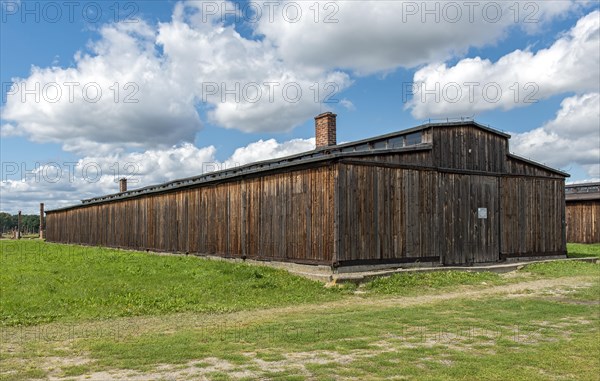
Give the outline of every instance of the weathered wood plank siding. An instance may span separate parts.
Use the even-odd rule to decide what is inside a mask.
[[[435,254],[435,236],[436,172],[410,169],[371,166],[366,164],[339,164],[339,245],[337,259],[340,263],[375,261],[402,260],[415,261],[420,259],[429,261]]]
[[[420,167],[427,167],[431,168],[433,165],[432,149],[430,147],[418,150],[399,153],[391,153],[378,155],[358,156],[342,160],[345,161],[351,162],[358,161],[372,163],[375,165],[388,164],[391,166],[395,164],[402,165]]]
[[[316,168],[307,169],[170,192],[47,213],[48,228],[47,237],[48,241],[147,250],[209,254],[227,257],[245,257],[255,259],[317,263],[331,263],[333,256],[333,204],[334,170],[332,166],[324,166]]]
[[[550,255],[565,254],[566,250],[565,234],[564,179],[551,179],[520,177],[502,177],[501,182],[501,257]]]
[[[510,155],[507,159],[507,173],[515,175],[528,176],[532,176],[551,177],[559,179],[563,179],[565,178],[556,173],[545,169],[538,166],[534,166],[528,163],[524,160]]]
[[[574,243],[600,243],[600,200],[590,200],[588,201],[567,201],[566,208],[567,242]]]
[[[498,235],[500,223],[498,187],[498,178],[491,176],[480,176],[460,174],[440,174],[438,185],[438,211],[437,216],[439,252],[446,265],[494,262],[499,260],[499,239]],[[484,208],[486,214],[485,218],[479,216],[479,208]]]
[[[508,148],[508,143],[507,138],[472,126],[467,125],[458,127],[435,128],[433,133],[434,151],[434,162],[437,167],[498,173],[505,172],[506,155]]]

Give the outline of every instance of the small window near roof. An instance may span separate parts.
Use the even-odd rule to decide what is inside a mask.
[[[394,138],[390,138],[392,139],[388,140],[389,148],[401,148],[404,144],[404,136],[397,136]]]
[[[399,148],[403,147],[404,141],[404,137],[402,136],[398,136],[400,137],[396,137],[389,139],[388,143],[390,148]]]
[[[370,149],[368,144],[360,144],[362,145],[355,146],[355,151],[368,151]]]
[[[418,132],[417,132],[406,135],[406,145],[408,146],[412,145],[419,144],[422,142],[422,132],[420,131]]]

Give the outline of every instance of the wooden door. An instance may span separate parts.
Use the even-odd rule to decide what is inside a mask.
[[[478,263],[495,262],[499,260],[499,208],[498,179],[495,177],[478,177],[471,177],[470,192],[470,206],[469,215],[468,238],[470,242],[467,258],[467,263]]]
[[[497,177],[456,174],[445,174],[440,176],[439,186],[438,219],[438,232],[439,248],[443,265],[460,265],[490,262],[495,262],[499,260],[499,206],[498,181]]]

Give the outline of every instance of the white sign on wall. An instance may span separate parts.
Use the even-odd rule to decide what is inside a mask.
[[[487,219],[487,208],[478,208],[478,218],[481,219]]]

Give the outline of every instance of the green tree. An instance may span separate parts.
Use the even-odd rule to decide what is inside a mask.
[[[27,215],[23,214],[21,217],[21,232],[29,234],[38,233],[39,231],[39,215]],[[5,212],[0,212],[0,234],[4,234],[9,232],[17,228],[18,224],[18,214],[12,215]]]

